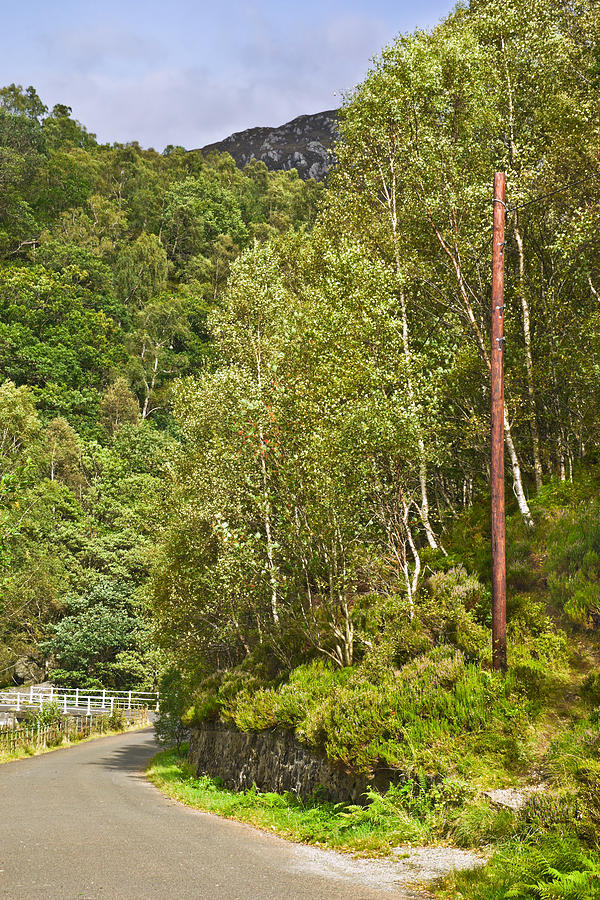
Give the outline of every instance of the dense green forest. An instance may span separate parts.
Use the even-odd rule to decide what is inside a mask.
[[[67,683],[150,687],[161,677],[165,701],[187,724],[219,716],[247,730],[283,726],[344,765],[365,770],[381,762],[414,775],[414,791],[388,800],[386,841],[449,840],[467,847],[503,841],[504,851],[480,875],[459,877],[448,897],[597,897],[600,818],[600,458],[600,10],[594,1],[470,0],[433,30],[402,35],[375,59],[365,80],[344,98],[336,163],[325,187],[253,162],[240,172],[229,156],[101,144],[61,105],[48,112],[33,88],[0,91],[0,317],[1,521],[0,680],[50,675]],[[489,337],[492,183],[495,170],[507,172],[505,444],[507,455],[509,672],[491,672],[489,512]],[[529,781],[540,772],[548,790],[519,816],[493,812],[477,791]],[[357,816],[355,846],[364,846],[365,820]],[[443,787],[423,800],[427,777]]]
[[[162,634],[188,670],[230,667],[263,646],[285,668],[308,652],[341,668],[353,665],[371,651],[392,606],[407,622],[415,617],[420,587],[434,571],[460,564],[471,570],[478,552],[476,575],[487,582],[486,543],[469,541],[452,557],[454,529],[486,498],[488,481],[491,186],[494,170],[504,169],[508,177],[505,430],[509,497],[529,532],[540,524],[534,505],[547,486],[595,469],[598,447],[600,270],[598,232],[600,54],[597,5],[513,2],[497,16],[490,3],[476,0],[432,31],[402,36],[375,61],[367,79],[345,99],[337,164],[313,230],[292,230],[246,250],[234,263],[225,289],[210,316],[211,366],[177,382],[172,393],[180,441],[173,458],[171,502],[176,511],[162,541],[154,592]],[[582,626],[598,619],[594,556],[585,564],[592,580],[569,578],[554,593],[565,615]],[[522,559],[524,583],[530,563]]]
[[[161,659],[151,640],[148,587],[151,564],[161,526],[169,460],[180,430],[172,414],[171,387],[176,379],[202,370],[211,355],[206,316],[219,299],[233,261],[243,249],[314,221],[321,185],[301,181],[294,172],[269,173],[261,162],[238,172],[229,156],[206,158],[173,146],[160,153],[133,145],[100,145],[63,105],[48,111],[34,89],[12,85],[0,90],[0,462],[0,683],[47,676],[70,684],[155,687]]]

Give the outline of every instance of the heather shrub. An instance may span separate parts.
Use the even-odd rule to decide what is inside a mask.
[[[514,680],[485,670],[465,660],[464,652],[442,644],[397,670],[391,670],[377,683],[366,677],[361,667],[351,674],[344,684],[336,686],[323,703],[312,708],[297,732],[311,744],[324,747],[330,758],[366,770],[381,761],[413,772],[420,767],[432,773],[442,773],[448,764],[448,748],[460,742],[468,743],[469,736],[496,733],[496,750],[499,744],[498,735],[508,744],[512,744],[517,731],[525,728],[526,711],[524,701],[514,691]]]

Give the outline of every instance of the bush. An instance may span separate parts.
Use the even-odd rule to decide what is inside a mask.
[[[183,723],[182,718],[190,703],[190,692],[189,685],[178,669],[172,668],[163,674],[160,683],[160,707],[154,726],[157,739],[160,743],[169,746],[176,745],[179,752],[182,744],[188,737],[188,727]]]
[[[464,805],[455,816],[451,831],[452,836],[458,847],[483,847],[495,841],[505,840],[515,832],[515,815],[509,810],[495,810],[486,799]]]
[[[591,673],[583,681],[581,689],[581,693],[585,700],[591,705],[595,707],[600,706],[600,673]]]
[[[125,719],[123,713],[120,709],[114,709],[112,713],[107,717],[106,722],[107,725],[110,730],[119,731],[123,730],[125,723]]]
[[[267,687],[256,689],[247,686],[237,694],[228,696],[221,687],[218,694],[224,717],[230,719],[242,730],[258,730],[278,726],[294,728],[300,725],[305,718],[308,710],[323,703],[335,687],[346,682],[350,674],[350,670],[336,670],[331,663],[317,660],[298,667],[290,673],[288,680],[276,687]]]
[[[600,626],[600,503],[596,500],[588,500],[564,511],[551,529],[547,538],[548,550],[545,565],[551,596],[573,621],[583,625]]]
[[[335,686],[328,697],[309,711],[298,732],[308,742],[325,748],[330,758],[361,769],[370,769],[380,761],[412,772],[423,766],[428,772],[443,774],[448,764],[448,754],[459,741],[465,746],[469,735],[484,735],[491,740],[496,735],[496,750],[518,756],[514,748],[519,725],[524,729],[526,709],[514,690],[514,681],[495,673],[483,671],[477,665],[467,662],[462,652],[452,647],[441,645],[405,665],[398,671],[388,670],[385,678],[379,684],[366,677],[362,666],[352,672],[343,684]],[[499,747],[499,736],[505,744],[504,748]]]
[[[55,724],[61,722],[63,718],[63,714],[57,703],[53,702],[40,707],[38,711],[29,713],[27,719],[29,723],[43,727]]]

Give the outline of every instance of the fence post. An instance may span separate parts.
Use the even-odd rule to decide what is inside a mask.
[[[91,713],[91,699],[89,695],[88,694],[87,703],[87,715],[89,716]]]
[[[20,711],[20,694],[18,691],[17,695],[16,710],[19,711]]]
[[[110,712],[111,716],[113,715],[114,699],[114,697],[111,697],[110,700]]]
[[[106,705],[106,691],[107,690],[103,689],[102,694],[102,709],[104,709]]]
[[[64,698],[64,702],[63,711],[66,716],[67,710],[67,696],[65,693]]]
[[[79,688],[76,688],[75,701],[75,706],[78,707],[79,703]]]
[[[54,691],[54,687],[55,686],[51,685],[50,692],[50,697],[49,699],[51,704],[53,701]]]
[[[31,704],[33,701],[33,686],[31,686],[30,689],[30,694],[29,699]]]
[[[131,709],[131,703],[132,693],[133,692],[129,691],[128,696],[128,708]]]

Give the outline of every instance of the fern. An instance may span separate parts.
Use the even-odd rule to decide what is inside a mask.
[[[537,875],[531,883],[527,877],[520,881],[504,894],[507,900],[527,900],[532,897],[541,900],[593,900],[600,897],[600,863],[578,852],[573,853],[571,864],[578,867],[563,872],[548,863],[547,856],[535,850],[528,861],[520,861],[524,868],[529,869],[530,877],[534,869],[538,868]],[[567,851],[561,862],[563,868],[567,868],[571,853]],[[563,855],[566,848],[558,847],[558,856]],[[544,863],[540,866],[542,859]]]

